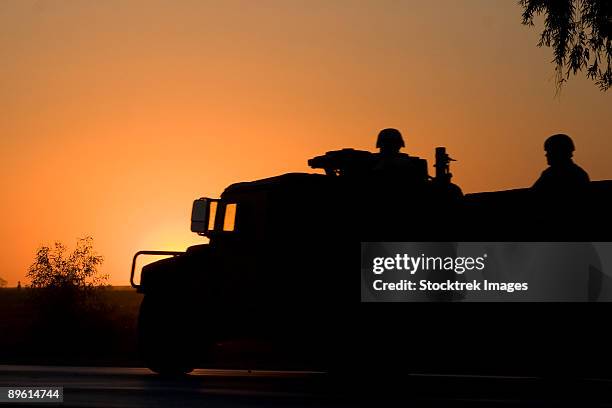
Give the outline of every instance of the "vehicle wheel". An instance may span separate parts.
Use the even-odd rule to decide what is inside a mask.
[[[189,320],[188,309],[183,308],[181,302],[162,297],[154,298],[149,295],[145,295],[141,304],[138,323],[138,339],[141,356],[146,366],[151,370],[161,375],[174,376],[184,375],[194,370],[194,345],[195,339],[190,329],[196,323]]]

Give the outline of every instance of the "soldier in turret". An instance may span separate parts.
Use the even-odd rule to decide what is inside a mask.
[[[401,134],[397,129],[391,128],[386,128],[379,132],[376,144],[376,148],[378,148],[381,156],[386,157],[396,156],[400,155],[400,150],[405,147],[405,143]]]
[[[397,129],[391,128],[387,128],[380,131],[378,135],[376,146],[379,150],[377,160],[372,170],[374,174],[397,180],[419,183],[424,183],[429,179],[426,160],[411,156],[405,153],[399,151],[406,146],[401,134]]]

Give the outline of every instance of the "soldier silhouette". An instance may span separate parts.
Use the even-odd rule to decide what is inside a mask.
[[[388,128],[380,131],[377,138],[376,147],[380,150],[380,155],[386,157],[399,155],[401,148],[405,147],[405,143],[401,134],[397,129],[392,128]]]
[[[572,159],[575,148],[573,141],[568,135],[562,134],[555,134],[547,139],[544,144],[544,149],[546,153],[547,162],[549,166],[541,175],[532,187],[535,191],[549,193],[580,190],[586,187],[590,181],[588,174],[581,167],[574,163]]]
[[[428,194],[428,176],[426,160],[399,151],[406,146],[403,137],[397,129],[387,128],[380,131],[377,138],[376,146],[380,152],[372,155],[372,165],[367,175],[361,183],[361,188],[369,194],[377,198],[369,206],[369,210],[378,215],[371,219],[372,224],[368,228],[373,231],[379,231],[381,240],[393,241],[402,236],[402,231],[425,229],[424,219],[411,215],[424,213],[426,209],[431,208],[432,194]]]
[[[379,175],[396,179],[400,178],[405,181],[414,182],[424,182],[429,179],[426,160],[411,156],[405,153],[399,151],[406,146],[401,134],[397,129],[391,128],[387,128],[380,131],[377,139],[376,146],[379,150],[378,158],[376,163],[373,168],[374,173]]]

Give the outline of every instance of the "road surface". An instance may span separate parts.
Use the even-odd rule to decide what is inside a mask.
[[[15,386],[58,386],[64,388],[64,402],[55,406],[70,407],[280,407],[352,407],[358,406],[377,407],[387,406],[416,407],[537,407],[563,404],[569,406],[612,406],[612,381],[604,379],[574,380],[550,380],[534,377],[459,376],[406,374],[392,383],[382,391],[365,390],[363,386],[347,384],[337,388],[326,374],[313,372],[252,371],[241,370],[198,370],[183,378],[160,378],[144,368],[19,366],[0,365],[0,387]],[[20,403],[13,406],[54,406],[41,403],[31,404]]]

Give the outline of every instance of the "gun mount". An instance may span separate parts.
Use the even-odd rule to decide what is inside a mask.
[[[314,169],[323,169],[326,175],[333,176],[364,177],[381,175],[381,167],[388,162],[392,162],[392,171],[397,172],[409,179],[423,182],[432,179],[428,174],[426,160],[403,153],[398,153],[390,158],[383,156],[379,153],[375,153],[347,148],[334,151],[329,151],[323,155],[308,159],[308,165]],[[436,170],[434,180],[438,183],[450,183],[452,176],[450,172],[450,161],[456,161],[448,156],[445,147],[436,147],[435,166]],[[388,172],[384,172],[383,176],[388,177]]]

